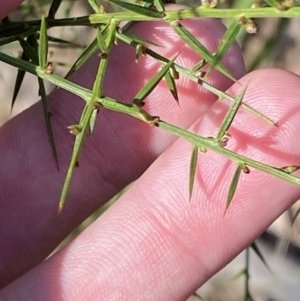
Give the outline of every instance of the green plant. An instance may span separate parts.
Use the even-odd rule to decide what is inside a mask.
[[[39,20],[16,22],[10,22],[7,18],[0,29],[0,45],[4,45],[18,41],[22,47],[23,55],[21,59],[13,57],[1,52],[0,56],[1,60],[20,69],[15,92],[15,97],[26,71],[38,76],[39,90],[43,103],[45,120],[54,159],[57,163],[57,154],[48,111],[43,79],[73,93],[83,99],[85,106],[78,124],[70,125],[70,132],[76,136],[73,153],[59,204],[59,211],[62,210],[75,167],[78,162],[81,148],[87,133],[92,133],[97,117],[98,110],[102,108],[126,114],[143,121],[151,126],[155,126],[187,140],[193,145],[193,152],[191,158],[189,190],[192,197],[194,179],[196,170],[198,150],[204,152],[208,149],[219,153],[236,163],[236,169],[224,208],[228,208],[238,186],[238,181],[242,171],[247,173],[251,167],[260,170],[300,186],[300,179],[292,174],[299,166],[286,166],[278,168],[251,159],[226,149],[227,133],[238,109],[242,106],[266,121],[276,126],[276,122],[261,114],[253,108],[243,103],[244,90],[237,98],[233,97],[207,83],[206,79],[212,70],[216,69],[230,78],[234,79],[233,75],[222,65],[221,60],[228,49],[243,28],[250,33],[256,30],[251,18],[265,18],[276,17],[291,18],[300,16],[300,8],[298,3],[271,1],[259,2],[254,8],[213,8],[209,0],[205,5],[194,8],[189,8],[176,11],[165,10],[164,4],[160,1],[142,1],[134,3],[111,0],[109,2],[120,7],[126,11],[114,12],[105,12],[104,7],[99,5],[98,1],[88,1],[95,13],[78,18],[71,18],[55,19],[56,12],[62,2],[54,0],[49,10],[48,17],[43,17]],[[219,97],[231,100],[233,104],[222,124],[216,137],[202,137],[164,121],[158,116],[152,116],[142,107],[144,100],[164,77],[175,100],[174,105],[179,102],[176,86],[177,73],[194,81]],[[93,88],[89,90],[53,73],[52,66],[48,59],[48,46],[49,40],[54,38],[48,36],[47,29],[53,27],[78,26],[95,26],[96,38],[85,50],[68,72],[68,76],[83,65],[94,52],[100,49],[101,57]],[[136,48],[136,60],[144,53],[153,57],[162,64],[162,68],[136,95],[130,104],[105,96],[103,92],[103,84],[108,64],[109,56],[116,38]],[[142,37],[132,36],[125,31],[120,31],[120,22],[125,21],[155,21],[161,20],[170,24],[183,41],[198,53],[203,59],[190,70],[174,62],[176,58],[168,59],[146,47],[153,42]],[[230,24],[218,49],[215,54],[210,53],[180,22],[181,19],[197,17],[228,18],[233,20]],[[199,68],[209,64],[209,69],[204,73],[198,74]],[[56,39],[57,42],[64,43],[69,42]]]

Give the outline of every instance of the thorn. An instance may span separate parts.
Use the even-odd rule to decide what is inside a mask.
[[[226,205],[224,212],[223,213],[223,217],[225,217],[225,215],[228,209],[228,207]]]

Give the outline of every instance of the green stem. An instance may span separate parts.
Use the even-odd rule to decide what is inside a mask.
[[[241,155],[220,146],[218,144],[214,139],[202,137],[182,129],[163,121],[158,121],[159,127],[164,130],[165,130],[190,142],[194,145],[198,145],[198,147],[203,147],[209,149],[218,153],[224,156],[237,163],[242,163],[250,167],[257,169],[289,182],[300,186],[300,178],[287,173],[279,169],[254,160]]]
[[[240,162],[246,165],[268,173],[282,179],[300,186],[300,178],[294,176],[276,168],[270,166],[248,158],[221,147],[213,140],[208,138],[202,137],[167,123],[163,121],[159,121],[159,127],[189,141],[196,145],[210,149],[221,154],[235,162],[239,163]],[[82,98],[87,102],[91,101],[92,91],[84,88],[58,76],[52,74],[48,74],[40,68],[30,63],[16,59],[0,52],[0,60],[1,60],[14,66],[27,71],[49,81],[57,86],[65,89]],[[105,108],[127,114],[146,122],[152,125],[153,117],[140,108],[131,104],[125,104],[108,97],[103,97],[101,98],[97,98],[97,101],[102,104]]]
[[[47,19],[48,25],[50,27],[73,26],[84,26],[106,24],[110,23],[113,18],[116,22],[129,21],[147,21],[164,20],[170,22],[176,20],[199,17],[212,18],[233,18],[238,19],[242,17],[249,18],[292,18],[300,16],[300,7],[293,7],[282,11],[273,7],[238,9],[234,9],[230,8],[226,9],[205,8],[201,7],[184,9],[177,11],[165,11],[160,18],[148,16],[134,12],[129,11],[106,13],[107,14],[100,13],[90,14],[92,15],[73,18],[55,19]],[[40,20],[34,20],[23,23],[13,23],[0,29],[0,36],[7,36],[7,33],[12,32],[18,32],[25,31],[25,28],[29,26],[40,26]]]
[[[87,96],[91,96],[91,91],[72,82],[54,74],[48,74],[38,66],[26,61],[12,57],[4,53],[0,52],[0,60],[8,64],[35,75],[50,82],[58,87],[62,88],[74,94],[87,101]]]

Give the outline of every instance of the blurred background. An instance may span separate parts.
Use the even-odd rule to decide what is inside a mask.
[[[245,275],[240,273],[246,268],[246,260],[249,260],[249,273],[250,279],[247,283],[254,301],[300,301],[300,216],[291,227],[292,219],[300,205],[299,201],[288,211],[281,216],[256,242],[269,267],[269,270],[252,250],[248,253],[243,252],[236,259],[198,290],[196,294],[190,297],[189,301],[201,300],[210,301],[231,301],[252,300],[245,298],[245,288],[246,282]],[[241,32],[238,37],[238,42],[242,48],[248,72],[260,68],[275,67],[287,70],[300,75],[300,18],[284,19],[256,19],[257,34],[252,35]],[[12,111],[11,106],[14,87],[17,73],[16,69],[0,62],[0,125],[30,106],[38,100],[38,86],[36,78],[32,75],[26,74],[24,81]],[[51,28],[47,34],[73,42],[72,46],[51,43],[50,50],[50,61],[54,62],[55,73],[64,76],[83,50],[94,38],[94,30],[83,27],[74,28]],[[24,20],[39,19],[43,12],[48,10],[51,1],[33,0],[28,0],[9,17],[16,20]],[[64,0],[57,14],[57,18],[83,16],[93,12],[86,0]],[[219,7],[249,7],[256,1],[242,0],[230,0],[226,1],[219,1]],[[101,208],[70,236],[60,247],[72,239],[101,214],[105,208]],[[21,50],[17,42],[0,47],[1,51],[17,57],[21,55]],[[200,1],[179,1],[192,6],[199,6]],[[51,85],[45,83],[48,92],[52,89]],[[231,20],[224,20],[225,25]],[[108,11],[108,3],[104,3]],[[110,205],[113,200],[106,207]]]

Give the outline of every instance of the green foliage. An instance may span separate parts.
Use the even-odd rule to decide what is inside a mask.
[[[191,157],[190,166],[189,186],[189,197],[191,200],[194,184],[195,178],[197,165],[198,159],[198,148],[197,146],[193,146],[193,149]]]
[[[276,127],[276,122],[244,103],[243,99],[246,89],[236,98],[217,89],[204,80],[214,68],[231,79],[235,80],[232,74],[220,62],[234,41],[241,35],[256,29],[253,24],[252,18],[292,18],[300,16],[300,3],[296,0],[293,6],[288,5],[288,1],[265,1],[259,5],[250,1],[237,1],[234,8],[216,8],[209,5],[201,5],[197,7],[170,11],[164,7],[164,1],[159,0],[147,1],[130,1],[108,0],[109,3],[123,10],[106,12],[97,0],[86,0],[94,12],[90,15],[73,18],[69,17],[56,19],[56,13],[60,9],[62,1],[52,0],[47,17],[36,15],[34,20],[24,20],[13,22],[6,18],[0,27],[0,46],[4,46],[18,42],[23,50],[20,59],[0,51],[0,60],[19,69],[16,80],[12,101],[12,107],[16,100],[26,72],[36,75],[39,85],[39,94],[42,100],[47,131],[54,159],[57,165],[58,160],[48,110],[44,81],[45,80],[78,96],[84,101],[85,106],[78,124],[69,127],[71,133],[76,136],[72,155],[59,202],[59,212],[63,209],[74,170],[80,159],[80,151],[84,142],[86,134],[93,132],[98,112],[102,107],[114,111],[129,115],[145,122],[151,126],[156,126],[190,142],[193,147],[190,163],[189,184],[189,198],[191,199],[193,191],[198,160],[198,150],[204,151],[209,150],[216,152],[236,163],[236,169],[231,182],[225,206],[225,211],[229,207],[236,191],[241,173],[250,167],[262,171],[299,186],[300,178],[292,174],[300,167],[293,165],[276,168],[226,149],[226,145],[231,125],[239,108],[242,107]],[[178,106],[179,100],[176,84],[177,76],[184,76],[197,83],[220,98],[231,101],[232,105],[221,125],[216,137],[205,137],[189,132],[150,114],[142,108],[143,102],[159,83],[164,78]],[[146,83],[129,105],[103,95],[103,86],[111,50],[116,39],[122,41],[136,48],[136,61],[143,54],[151,56],[163,66],[154,77]],[[129,22],[144,21],[151,22],[157,20],[169,23],[183,41],[203,58],[191,70],[174,62],[176,58],[171,60],[152,50],[148,46],[154,43],[141,36],[134,36],[122,28],[121,22]],[[76,47],[72,42],[48,35],[48,29],[55,27],[67,27],[83,26],[95,27],[95,38],[81,53],[64,78],[53,73],[52,67],[48,60],[48,53],[49,41]],[[216,52],[211,54],[181,23],[183,19],[200,17],[208,18],[230,18],[230,24]],[[92,90],[87,89],[71,82],[67,79],[72,73],[80,68],[96,51],[100,51],[101,55],[97,73]],[[267,41],[269,46],[254,62],[252,68],[256,67],[276,42],[279,35]],[[210,64],[207,73],[199,78],[196,71],[206,64]],[[247,285],[245,300],[253,300]],[[253,244],[253,248],[260,258],[264,260],[257,247]],[[243,272],[248,280],[248,267]],[[205,160],[205,153],[200,159]]]

